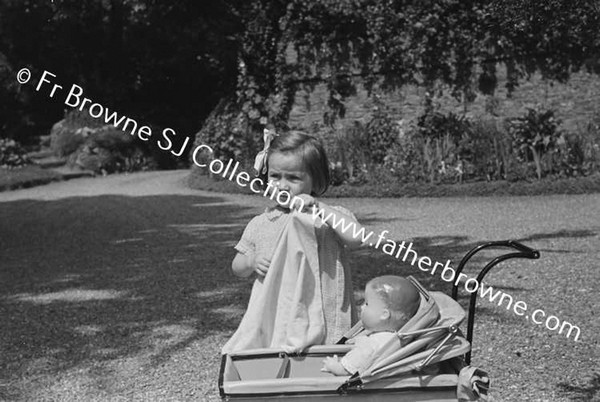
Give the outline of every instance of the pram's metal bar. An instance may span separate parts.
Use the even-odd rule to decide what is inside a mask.
[[[349,389],[353,389],[360,390],[362,387],[362,380],[358,372],[356,373],[355,373],[349,378],[341,385],[339,386],[337,390],[338,394],[339,394],[343,395],[347,393]]]
[[[359,320],[356,324],[341,337],[336,343],[337,344],[344,344],[347,340],[352,338],[362,331],[364,329],[361,321]]]
[[[481,284],[484,277],[493,267],[503,261],[514,258],[538,259],[540,255],[539,251],[535,250],[516,241],[512,240],[494,241],[482,244],[470,250],[463,258],[456,269],[457,277],[462,271],[467,262],[477,253],[482,250],[488,248],[508,247],[517,250],[517,252],[505,254],[497,257],[485,266],[480,272],[477,277],[477,283]],[[472,344],[475,310],[477,296],[477,292],[472,292],[470,298],[467,328],[467,340]],[[452,292],[452,298],[457,301],[458,289],[458,283],[454,282]],[[470,364],[471,356],[471,350],[466,355],[465,360],[467,364]]]
[[[521,252],[518,257],[510,257],[513,258],[519,258],[538,259],[540,255],[539,251],[535,250],[516,241],[512,240],[506,240],[504,241],[495,241],[484,243],[471,249],[462,259],[456,269],[456,275],[459,276],[467,262],[477,253],[482,250],[487,248],[502,247],[509,247]],[[454,283],[452,290],[452,298],[457,301],[458,288],[458,284]]]
[[[409,332],[402,332],[404,333],[397,332],[396,334],[399,338],[404,337],[426,333],[434,332],[437,331],[446,330],[451,331],[455,326],[456,325],[452,325],[450,326],[442,326],[427,328],[420,330],[413,331]]]
[[[430,296],[427,290],[421,285],[419,281],[418,281],[412,276],[408,276],[408,278],[411,282],[418,290],[423,297],[428,301],[429,301]]]
[[[428,365],[429,363],[442,347],[452,338],[458,333],[458,327],[454,325],[451,326],[446,329],[450,332],[448,334],[428,356],[419,364],[418,369],[419,370]]]

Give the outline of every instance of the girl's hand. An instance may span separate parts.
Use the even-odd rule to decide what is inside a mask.
[[[254,272],[255,272],[259,275],[264,277],[266,274],[270,266],[271,260],[261,256],[255,256],[253,263]]]
[[[291,207],[299,212],[307,212],[307,213],[312,211],[313,206],[316,206],[318,209],[318,202],[315,198],[308,194],[302,194],[295,196],[300,199],[304,202],[304,204],[303,209],[301,203],[297,202],[292,203]]]

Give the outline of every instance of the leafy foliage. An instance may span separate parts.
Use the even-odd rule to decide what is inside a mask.
[[[507,2],[446,0],[438,1],[386,0],[330,0],[322,2],[303,0],[277,1],[255,0],[240,5],[237,9],[242,29],[237,38],[241,42],[238,67],[237,97],[249,122],[248,129],[260,132],[261,120],[278,125],[286,122],[297,91],[301,89],[309,92],[318,84],[324,84],[328,91],[327,107],[324,111],[324,124],[332,126],[337,118],[345,115],[344,101],[355,92],[359,82],[371,90],[376,85],[387,92],[409,84],[424,86],[433,90],[447,90],[458,99],[468,102],[474,98],[477,91],[493,95],[497,84],[496,67],[500,62],[507,66],[510,91],[524,77],[539,70],[544,78],[565,81],[572,72],[585,66],[591,71],[599,72],[600,35],[596,27],[600,25],[600,12],[594,0],[581,0],[574,5],[563,1],[511,0]],[[381,160],[380,151],[374,150],[376,161]]]
[[[21,145],[14,140],[10,139],[4,139],[0,138],[0,167],[7,168],[13,168],[23,166],[29,164],[26,154],[25,150],[21,146]]]
[[[232,14],[229,3],[210,3],[187,0],[169,3],[146,0],[91,0],[87,1],[67,0],[41,1],[25,0],[0,0],[0,50],[12,67],[9,82],[15,83],[14,73],[23,66],[31,69],[33,78],[30,83],[19,87],[20,95],[9,91],[12,103],[8,112],[0,114],[0,136],[17,137],[26,140],[33,135],[42,133],[64,115],[63,94],[52,99],[35,92],[37,81],[44,69],[57,75],[56,82],[68,90],[73,83],[85,89],[84,95],[110,108],[149,124],[172,127],[179,132],[193,132],[223,96],[231,94],[236,84],[238,47],[233,35],[239,31],[238,18]],[[3,77],[0,57],[0,94],[3,102],[7,89]],[[30,122],[34,123],[33,130],[23,130]],[[15,115],[18,110],[25,112],[22,116]]]
[[[325,0],[224,0],[219,2],[135,0],[59,0],[42,2],[30,0],[0,0],[0,136],[24,140],[47,129],[63,114],[64,103],[33,92],[36,85],[15,86],[13,73],[23,66],[30,68],[36,78],[45,70],[55,73],[65,88],[76,82],[85,89],[85,96],[148,124],[174,128],[183,139],[205,121],[197,139],[213,146],[218,156],[248,159],[261,139],[262,127],[269,123],[278,128],[285,127],[298,90],[312,91],[318,83],[327,87],[327,106],[323,111],[324,125],[333,128],[338,118],[346,115],[345,100],[355,94],[358,83],[370,90],[392,91],[410,83],[427,88],[429,92],[446,91],[467,104],[478,92],[493,95],[498,82],[496,72],[499,63],[507,67],[510,90],[536,70],[546,79],[564,81],[576,70],[600,71],[600,9],[596,0],[509,0],[500,2],[489,0]],[[431,165],[424,174],[434,181],[438,168],[433,158],[451,164],[462,158],[471,166],[478,166],[479,144],[490,143],[476,137],[458,117],[428,115],[425,127],[443,130],[437,134],[420,133],[415,147],[425,149]],[[397,146],[391,117],[378,113],[365,130],[372,162],[381,163],[389,149]],[[444,155],[457,155],[450,163]],[[507,170],[508,159],[502,162]],[[359,171],[364,168],[353,162]]]
[[[366,181],[365,173],[367,169],[367,165],[370,159],[369,153],[369,149],[366,143],[366,126],[357,120],[353,125],[342,130],[337,130],[329,126],[315,125],[310,131],[321,136],[325,144],[326,149],[331,165],[332,183],[339,184],[348,181],[354,183]]]
[[[376,103],[372,117],[366,127],[366,144],[371,161],[377,164],[382,164],[390,148],[397,142],[400,135],[400,131],[398,123],[393,120],[390,113],[378,97],[375,97]]]
[[[600,172],[600,131],[592,122],[581,132],[567,133],[559,130],[559,121],[554,118],[552,111],[534,110],[503,123],[495,119],[474,121],[464,118],[458,118],[450,113],[446,115],[437,112],[424,114],[398,143],[389,149],[384,165],[389,173],[403,183],[425,182],[434,183],[454,183],[462,179],[469,180],[506,180],[511,181],[528,180],[546,175],[554,178],[584,176]]]
[[[258,137],[252,137],[253,130],[249,130],[250,120],[247,116],[235,101],[229,100],[223,100],[207,118],[201,130],[197,135],[196,140],[196,145],[205,144],[211,147],[215,153],[214,157],[222,159],[235,159],[249,166],[253,155],[257,153],[257,148],[261,143]]]
[[[563,1],[536,0],[532,1],[512,0],[507,2],[446,0],[438,1],[377,1],[371,0],[311,2],[306,0],[293,0],[288,2],[254,1],[247,8],[243,20],[247,33],[242,39],[244,51],[241,56],[244,63],[242,86],[257,85],[263,95],[292,92],[301,87],[311,88],[318,82],[325,82],[330,92],[329,107],[343,115],[343,100],[353,92],[357,77],[366,79],[368,87],[382,79],[384,89],[395,89],[409,83],[432,87],[437,83],[445,84],[457,98],[472,99],[477,88],[486,93],[493,93],[496,84],[495,65],[500,62],[508,64],[511,86],[516,85],[520,76],[539,70],[545,78],[563,80],[583,66],[597,67],[593,60],[600,48],[600,36],[596,27],[600,24],[600,11],[593,0],[578,1],[576,7]],[[280,117],[285,117],[286,108],[279,109]]]
[[[600,171],[600,125],[589,121],[588,125],[578,132],[568,133],[563,132],[557,140],[555,149],[551,157],[551,172],[558,177],[572,177],[585,176]]]
[[[543,171],[541,158],[546,153],[550,151],[555,147],[559,134],[558,128],[560,121],[554,118],[554,110],[545,110],[547,111],[529,108],[525,115],[516,118],[510,121],[509,126],[509,131],[512,136],[514,145],[522,159],[529,160],[531,155],[536,166],[537,177],[541,180]]]

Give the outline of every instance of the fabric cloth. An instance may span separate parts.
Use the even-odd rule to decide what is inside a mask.
[[[467,366],[462,369],[459,374],[457,390],[458,402],[475,401],[479,400],[482,401],[486,401],[488,400],[487,396],[490,382],[489,377],[487,373],[477,368],[471,366]]]
[[[238,329],[223,348],[222,353],[263,347],[280,347],[297,351],[312,344],[334,343],[350,328],[357,319],[353,301],[350,273],[345,260],[344,248],[331,228],[321,223],[318,218],[314,223],[311,214],[292,212],[279,207],[270,207],[262,214],[252,219],[244,231],[241,239],[235,247],[238,252],[248,255],[254,254],[271,258],[271,265],[265,277],[257,276],[254,282],[248,308]],[[318,314],[316,310],[320,311],[321,328],[317,331]]]
[[[358,372],[361,374],[374,363],[378,356],[378,352],[390,341],[394,338],[398,339],[394,332],[378,332],[365,336],[358,336],[355,340],[355,347],[343,357],[342,357],[340,362],[345,369],[351,374]]]
[[[268,153],[271,143],[275,136],[279,136],[273,130],[264,129],[263,133],[264,143],[264,148],[256,155],[255,159],[254,168],[258,174],[265,174],[267,170],[267,165]]]

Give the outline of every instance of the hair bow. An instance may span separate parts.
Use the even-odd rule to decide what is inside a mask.
[[[268,153],[272,140],[279,135],[274,132],[276,131],[269,130],[265,128],[263,132],[264,140],[264,146],[263,150],[258,153],[255,159],[254,168],[258,173],[258,174],[262,174],[266,173]]]

